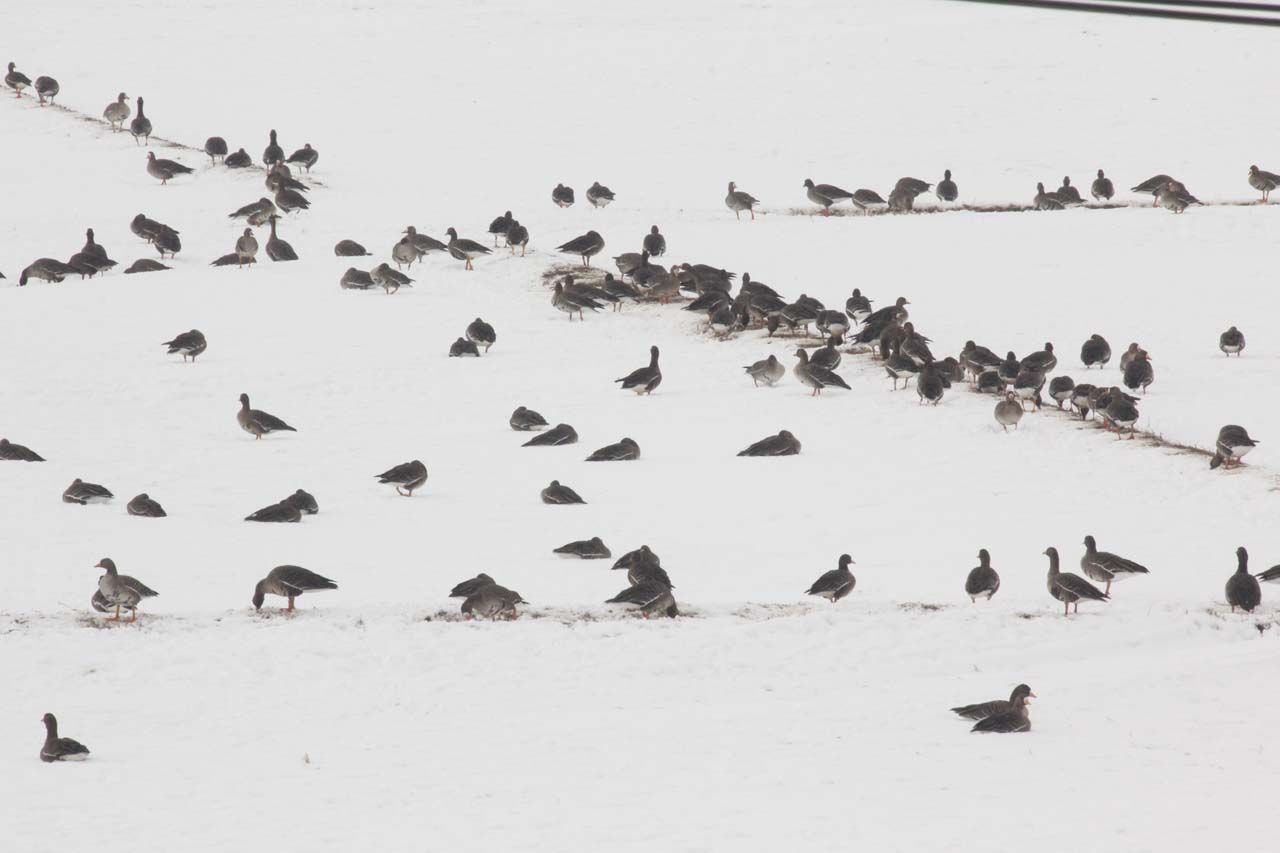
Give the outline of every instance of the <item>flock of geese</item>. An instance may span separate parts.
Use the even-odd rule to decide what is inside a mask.
[[[720,338],[749,329],[818,339],[821,346],[796,346],[792,375],[815,396],[830,388],[851,388],[837,372],[845,353],[867,353],[880,361],[895,390],[914,382],[919,403],[937,405],[954,383],[969,382],[975,392],[995,394],[994,419],[1006,431],[1049,399],[1122,435],[1135,435],[1139,400],[1156,380],[1149,352],[1134,342],[1120,356],[1123,387],[1091,384],[1053,373],[1059,362],[1052,343],[1021,358],[967,341],[957,357],[935,358],[928,339],[910,322],[906,297],[878,309],[856,288],[840,309],[803,294],[791,301],[744,272],[734,294],[736,274],[707,264],[656,264],[667,252],[666,238],[655,224],[641,241],[641,251],[613,257],[619,275],[591,269],[591,260],[605,250],[605,239],[593,229],[556,247],[581,262],[584,274],[566,274],[554,283],[551,303],[571,321],[608,307],[618,311],[626,301],[688,302],[684,309],[706,316],[706,329]],[[310,209],[309,186],[294,176],[291,165],[309,174],[320,156],[309,143],[286,157],[273,129],[262,157],[269,194],[228,214],[247,223],[231,251],[211,264],[244,268],[255,263],[261,248],[253,228],[269,227],[264,253],[273,261],[297,260],[299,254],[277,234],[281,216]],[[448,241],[439,241],[408,226],[391,250],[391,259],[365,271],[351,267],[339,279],[344,289],[397,291],[413,282],[406,272],[433,252],[446,253],[470,269],[502,241],[510,253],[526,254],[530,231],[507,211],[488,226],[493,248],[447,229]],[[1047,548],[1047,591],[1068,616],[1082,602],[1108,602],[1113,582],[1149,573],[1144,565],[1098,548],[1093,536],[1085,536],[1079,575],[1061,570],[1057,548]],[[936,184],[909,177],[900,179],[885,199],[874,191],[803,181],[807,198],[825,214],[845,199],[862,211],[912,211],[917,197],[932,190],[941,203],[956,203],[960,193],[949,169]],[[644,617],[680,615],[672,580],[648,544],[617,558],[611,568],[626,571],[628,586],[606,602],[635,610]],[[159,593],[137,578],[120,573],[110,557],[95,564],[103,571],[90,604],[111,621],[136,621],[139,604]],[[482,572],[450,590],[465,617],[514,618],[525,599]],[[64,262],[42,257],[23,270],[18,283],[99,275],[117,266],[89,228],[84,245]],[[1030,688],[1019,684],[1009,698],[952,709],[978,731],[1027,732]],[[251,602],[260,611],[269,595],[285,599],[288,613],[302,594],[339,588],[335,581],[300,566],[280,565],[255,584]],[[139,259],[125,273],[161,271],[182,250],[179,230],[138,213],[129,225],[134,234],[154,246],[162,260]],[[1224,590],[1231,609],[1254,610],[1261,601],[1259,581],[1280,582],[1280,566],[1251,576],[1245,548]],[[521,405],[508,419],[513,431],[537,433],[523,446],[542,447],[576,444],[578,433],[568,424],[551,425],[542,415]],[[102,112],[114,132],[128,131],[139,145],[148,145],[153,129],[140,96],[134,114],[123,91]],[[245,517],[250,522],[295,523],[320,511],[315,497],[302,489]],[[1178,214],[1199,201],[1175,178],[1159,174],[1131,188]],[[845,553],[805,591],[836,603],[854,591],[853,558]],[[1219,433],[1210,467],[1236,467],[1257,443],[1240,425],[1225,425]],[[237,424],[255,439],[297,430],[279,417],[252,407],[247,394],[240,394]],[[393,466],[373,478],[408,498],[428,482],[428,470],[420,459]],[[42,761],[82,760],[90,752],[80,742],[58,736],[57,719],[46,713]],[[498,341],[495,329],[478,316],[452,345],[448,355],[479,357]],[[1001,580],[985,548],[963,584],[971,601],[993,598]],[[652,346],[648,362],[615,383],[642,396],[656,392],[662,381],[659,347]],[[801,452],[801,442],[786,429],[743,448],[738,456],[790,456]],[[10,62],[5,82],[19,97],[31,87],[42,105],[58,96],[58,81],[42,75],[33,83]],[[1055,192],[1037,185],[1035,209],[1058,210],[1086,203],[1066,176]],[[209,346],[204,334],[193,328],[162,343],[168,352],[193,363]],[[81,506],[112,501],[108,488],[76,478],[61,495],[64,502]],[[254,164],[243,148],[231,153],[225,139],[214,136],[203,147],[212,164],[245,169]],[[776,386],[788,373],[775,354],[743,368],[755,386]],[[599,536],[556,547],[556,554],[581,559],[611,559],[612,553]],[[1096,333],[1081,345],[1080,360],[1086,370],[1105,367],[1113,357],[1110,344]],[[640,458],[640,444],[626,437],[591,453],[586,461],[631,461]],[[195,170],[147,152],[146,172],[163,185]],[[744,211],[753,220],[760,201],[730,181],[724,203],[740,219]],[[549,506],[586,503],[572,487],[553,479],[539,496]],[[168,515],[160,503],[143,492],[127,502],[129,515],[159,519]],[[0,438],[0,461],[45,461],[32,449]],[[1247,181],[1267,201],[1280,177],[1252,166]],[[1225,356],[1241,356],[1245,337],[1234,325],[1217,342]],[[1116,190],[1100,168],[1089,192],[1096,202],[1110,202]],[[584,195],[591,205],[602,209],[615,200],[615,192],[595,181]],[[359,242],[345,238],[333,248],[339,258],[372,255]],[[559,183],[551,193],[553,204],[565,209],[575,204],[575,190]]]

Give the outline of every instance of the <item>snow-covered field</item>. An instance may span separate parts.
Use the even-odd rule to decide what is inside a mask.
[[[1215,204],[1174,216],[1124,189],[1160,171],[1179,177],[1205,202],[1249,201],[1248,165],[1280,171],[1280,114],[1260,107],[1272,48],[1264,31],[924,2],[528,4],[93,4],[52,0],[39,13],[0,9],[18,69],[60,79],[59,105],[96,117],[119,90],[144,97],[157,136],[198,147],[214,133],[258,159],[274,126],[287,153],[309,141],[320,151],[310,209],[280,226],[303,260],[240,271],[206,266],[231,249],[242,225],[225,214],[263,195],[262,172],[210,168],[200,151],[153,147],[200,170],[160,187],[131,138],[27,99],[0,98],[0,273],[1,435],[49,459],[0,465],[0,669],[11,689],[0,707],[0,833],[17,850],[641,849],[971,850],[1002,843],[1039,851],[1231,849],[1267,838],[1280,753],[1266,735],[1280,711],[1275,586],[1252,616],[1227,613],[1222,587],[1243,544],[1260,570],[1280,560],[1274,508],[1280,296],[1273,286],[1280,208]],[[567,323],[542,280],[559,244],[594,227],[612,255],[635,250],[652,223],[668,237],[668,262],[712,263],[838,307],[857,285],[881,307],[901,294],[938,355],[956,354],[966,338],[1023,356],[1051,340],[1076,381],[1120,382],[1118,368],[1086,376],[1076,354],[1090,333],[1149,349],[1156,372],[1139,428],[1206,449],[1222,424],[1241,423],[1263,442],[1242,470],[1209,472],[1206,456],[1114,437],[1048,409],[1004,435],[991,417],[992,399],[955,385],[937,408],[917,406],[914,390],[893,394],[879,362],[847,354],[840,371],[854,390],[813,397],[789,375],[776,389],[754,388],[740,367],[775,352],[790,369],[795,342],[752,331],[718,343],[676,306],[633,306]],[[967,203],[1022,203],[1067,173],[1084,189],[1098,167],[1114,178],[1123,210],[821,218],[805,216],[804,179],[887,191],[902,174],[936,182],[947,167]],[[354,237],[384,259],[406,225],[485,240],[488,221],[509,208],[532,232],[527,258],[498,251],[470,271],[434,254],[397,295],[341,291],[334,241]],[[180,229],[184,245],[172,272],[13,287],[35,257],[69,257],[89,226],[121,266],[155,253],[127,229],[139,211]],[[686,618],[644,622],[604,606],[627,582],[607,561],[563,561],[551,548],[598,534],[617,556],[645,542],[661,555]],[[1087,534],[1153,570],[1067,620],[1044,589],[1047,545],[1074,571]],[[948,707],[1004,696],[1021,680],[1037,692],[1030,735],[973,737]],[[88,605],[104,556],[158,590],[134,625],[104,626]],[[531,602],[516,622],[454,622],[450,587],[483,570]],[[292,620],[250,607],[254,582],[283,562],[334,577],[340,590],[303,596]],[[521,403],[579,431],[572,447],[524,448],[506,418]],[[46,710],[94,752],[83,766],[46,766],[37,760]],[[854,555],[857,591],[834,607],[802,593],[843,551]],[[302,487],[321,509],[297,525],[246,525],[242,517]],[[300,430],[255,442],[235,424],[240,392]],[[961,590],[979,548],[989,548],[1004,585],[992,602],[972,606]],[[664,383],[650,398],[619,391],[610,381],[645,363],[650,344],[661,346]],[[495,325],[499,342],[480,360],[446,358],[449,345],[477,315]],[[407,501],[372,476],[413,457],[427,462],[430,482]],[[741,459],[737,450],[785,427],[805,445],[794,459]],[[110,506],[69,507],[58,495],[77,476],[114,490]],[[638,463],[587,465],[585,455],[626,435],[642,446]],[[729,179],[764,202],[755,222],[736,221],[721,202]],[[210,346],[193,366],[157,345],[195,326]],[[546,507],[537,494],[554,477],[582,493],[586,507]],[[123,504],[141,491],[162,502],[168,519],[130,518]],[[1225,360],[1216,339],[1232,323],[1249,336],[1244,358]],[[582,198],[593,179],[613,187],[619,201],[595,211]],[[561,211],[548,198],[557,181],[577,188],[578,204]]]

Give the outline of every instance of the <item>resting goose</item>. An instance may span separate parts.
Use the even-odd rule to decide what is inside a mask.
[[[595,451],[584,460],[590,462],[599,461],[632,461],[640,458],[640,449],[638,443],[631,439],[624,437],[619,442],[605,446]]]
[[[671,588],[657,581],[651,580],[629,587],[604,603],[621,605],[628,609],[640,612],[645,619],[657,615],[675,618],[679,613]]]
[[[270,414],[260,410],[250,408],[250,401],[247,394],[242,393],[239,397],[241,407],[237,414],[237,420],[242,429],[258,439],[267,434],[278,431],[287,431],[296,432],[297,430],[280,419]]]
[[[1037,193],[1033,199],[1033,205],[1036,210],[1063,210],[1065,206],[1055,193],[1047,193],[1042,182],[1041,182],[1037,184]]]
[[[824,388],[832,386],[849,390],[853,389],[837,374],[832,371],[810,363],[807,351],[802,348],[798,348],[796,354],[799,361],[793,369],[793,373],[802,385],[813,389],[811,396],[818,396]]]
[[[381,484],[393,484],[398,494],[402,496],[411,497],[414,491],[424,485],[428,478],[428,471],[425,465],[419,460],[414,460],[396,466],[376,476]]]
[[[143,214],[139,213],[131,220],[130,229],[135,235],[149,242],[153,242],[158,235],[166,226],[159,222],[148,218]]]
[[[762,382],[771,387],[773,386],[785,376],[786,369],[772,353],[768,358],[756,362],[742,369],[753,379],[753,385],[758,387]]]
[[[1246,344],[1245,336],[1235,326],[1231,326],[1229,329],[1221,334],[1219,340],[1219,349],[1228,357],[1234,353],[1238,358]]]
[[[335,244],[334,250],[335,256],[344,257],[368,256],[372,254],[357,241],[348,239],[344,239]]]
[[[246,168],[252,166],[252,160],[243,147],[236,152],[232,153],[223,158],[223,165],[229,168]]]
[[[286,160],[287,163],[301,165],[307,173],[317,163],[319,154],[309,143],[304,143],[304,147],[293,152]]]
[[[262,161],[265,166],[269,168],[273,167],[277,163],[281,163],[284,159],[284,151],[278,143],[276,130],[273,129],[269,131],[269,144],[264,150],[262,157]]]
[[[232,213],[227,215],[229,219],[242,218],[249,219],[270,217],[277,213],[277,208],[272,200],[264,196],[258,200],[242,206]]]
[[[1008,700],[1001,699],[950,708],[952,712],[965,719],[976,721],[983,720],[996,715],[1005,713],[1015,709],[1020,701],[1028,697],[1036,697],[1029,686],[1025,684],[1019,684],[1013,690]]]
[[[166,182],[178,175],[194,173],[193,169],[175,161],[156,157],[154,152],[149,151],[146,169],[150,175],[161,181],[162,186],[168,183]]]
[[[797,455],[801,449],[801,444],[792,433],[786,430],[781,430],[778,434],[764,438],[752,444],[736,455],[740,457],[746,456],[750,457],[767,456],[765,457]]]
[[[462,357],[466,356],[479,357],[480,353],[475,342],[459,336],[451,345],[449,352],[449,357]]]
[[[137,605],[145,598],[158,596],[158,593],[133,577],[120,575],[114,562],[109,558],[103,558],[94,567],[104,569],[105,574],[100,577],[98,587],[102,603],[107,607],[115,607],[115,616],[106,621],[120,621],[120,608],[131,611],[130,621],[135,622]]]
[[[1114,187],[1112,181],[1106,177],[1102,169],[1097,169],[1096,177],[1091,186],[1091,194],[1096,201],[1103,202],[1110,201],[1114,194]]]
[[[1111,553],[1098,551],[1094,537],[1087,534],[1083,541],[1087,552],[1081,557],[1080,566],[1085,575],[1094,581],[1106,583],[1105,593],[1109,595],[1111,583],[1139,574],[1149,574],[1149,569],[1135,562]]]
[[[1215,445],[1215,454],[1210,462],[1210,468],[1215,469],[1223,464],[1227,468],[1232,468],[1240,465],[1242,458],[1252,450],[1258,441],[1251,438],[1244,427],[1237,425],[1229,424],[1221,428],[1218,434]]]
[[[640,565],[647,565],[660,566],[660,557],[646,544],[625,553],[612,565],[611,570],[630,569]]]
[[[114,133],[122,131],[124,121],[128,120],[131,114],[131,110],[125,102],[129,98],[123,91],[117,95],[117,100],[111,103],[104,109],[103,116],[109,123]]]
[[[553,553],[577,557],[584,559],[603,559],[611,557],[611,553],[599,536],[586,540],[578,540],[553,549]]]
[[[518,406],[513,412],[509,419],[509,424],[514,431],[537,431],[549,425],[545,418],[539,413],[524,406]]]
[[[573,189],[558,183],[552,192],[553,203],[562,208],[566,208],[572,206],[574,202],[574,193]]]
[[[166,226],[161,226],[161,230],[156,236],[153,244],[163,259],[167,253],[171,260],[182,248],[178,232]]]
[[[307,184],[291,177],[288,173],[288,167],[281,163],[277,163],[267,172],[264,182],[265,187],[273,193],[283,187],[301,193],[309,192],[310,188]]]
[[[46,737],[40,752],[40,757],[43,762],[50,763],[64,761],[80,761],[85,760],[89,757],[90,751],[87,747],[73,739],[59,737],[57,720],[53,714],[47,713],[41,718],[46,728]]]
[[[636,369],[626,376],[613,381],[621,384],[622,389],[633,390],[638,395],[643,394],[648,395],[662,383],[662,375],[659,365],[659,348],[655,345],[650,347],[650,361],[647,366]]]
[[[848,567],[854,562],[849,554],[844,554],[839,557],[838,568],[823,573],[811,586],[805,594],[824,597],[833,603],[837,602],[852,592],[856,584],[856,579]]]
[[[730,181],[728,185],[728,192],[725,198],[725,203],[728,208],[735,212],[735,218],[740,219],[740,213],[744,211],[749,212],[751,219],[754,220],[754,205],[760,204],[758,200],[746,192],[737,190],[735,182]]]
[[[274,568],[261,580],[256,584],[252,600],[255,610],[260,610],[267,594],[288,598],[286,612],[295,612],[295,599],[305,592],[339,588],[335,582],[303,567],[292,565],[282,565]]]
[[[252,228],[246,227],[235,243],[235,254],[238,266],[254,262],[260,245],[253,233]]]
[[[287,501],[282,501],[262,508],[245,517],[244,521],[266,523],[297,523],[301,521],[302,511],[292,503]]]
[[[369,275],[374,285],[382,287],[389,296],[402,287],[411,287],[413,280],[403,273],[390,267],[387,263],[383,262],[371,269]]]
[[[540,496],[543,503],[553,505],[585,504],[587,502],[571,488],[562,484],[557,480],[552,480],[548,486],[541,491]]]
[[[1203,203],[1190,193],[1180,184],[1171,181],[1156,191],[1155,196],[1156,204],[1177,214],[1182,214],[1189,205],[1202,205]]]
[[[486,353],[496,341],[496,332],[492,326],[477,316],[467,327],[465,331],[467,339],[478,345],[483,345]]]
[[[590,258],[603,250],[605,243],[600,234],[593,229],[586,233],[566,242],[557,247],[557,251],[581,257],[584,266],[590,266]]]
[[[1084,204],[1084,200],[1077,188],[1071,185],[1069,176],[1064,176],[1062,180],[1062,184],[1056,192],[1057,197],[1067,206],[1078,205]]]
[[[1145,394],[1147,388],[1154,380],[1154,372],[1147,350],[1139,349],[1138,354],[1124,367],[1123,379],[1125,386],[1132,390],[1140,390]]]
[[[84,482],[80,478],[76,478],[62,493],[62,502],[80,505],[87,505],[93,503],[107,503],[115,496],[105,487],[97,484]]]
[[[1051,380],[1049,384],[1049,395],[1055,402],[1059,410],[1063,410],[1065,404],[1070,402],[1074,395],[1074,380],[1069,376],[1058,376]]]
[[[570,425],[562,423],[549,430],[538,434],[522,445],[526,447],[535,446],[558,446],[576,443],[579,439],[576,430]]]
[[[489,248],[473,240],[458,237],[456,230],[450,226],[446,233],[451,237],[446,249],[454,259],[465,260],[465,269],[473,270],[472,260],[476,258],[491,252]]]
[[[377,286],[368,272],[351,267],[345,271],[340,280],[340,287],[344,289],[354,289],[367,290]]]
[[[11,443],[8,439],[0,438],[0,461],[15,461],[36,462],[47,461],[42,457],[23,445]]]
[[[1139,412],[1131,397],[1122,393],[1119,388],[1113,387],[1108,392],[1109,400],[1103,412],[1106,419],[1117,432],[1117,440],[1121,439],[1123,430],[1127,428],[1130,432],[1130,441],[1134,438],[1136,430],[1136,424],[1139,418]]]
[[[158,518],[167,517],[167,513],[159,503],[151,498],[145,493],[141,493],[130,500],[127,505],[127,513],[131,516]]]
[[[307,198],[298,190],[285,186],[283,182],[279,182],[274,195],[274,202],[281,210],[287,213],[297,210],[308,210],[311,205]]]
[[[482,584],[466,598],[461,606],[461,612],[469,617],[486,617],[492,620],[499,618],[518,618],[517,604],[528,604],[518,593],[491,582]]]
[[[213,266],[221,267],[234,265],[237,266],[256,264],[256,259],[252,256],[248,256],[246,260],[238,252],[232,252],[221,256],[209,263]]]
[[[505,238],[509,231],[514,221],[512,213],[509,209],[502,215],[494,219],[490,224],[487,232],[494,236],[494,247],[498,247],[498,237],[501,236]]]
[[[615,194],[607,187],[602,185],[598,182],[593,182],[592,186],[585,193],[587,200],[596,208],[603,208],[608,206],[615,198]]]
[[[1162,187],[1171,182],[1178,183],[1171,176],[1164,174],[1158,174],[1131,188],[1131,191],[1139,193],[1148,193],[1154,196]]]
[[[521,251],[521,257],[525,256],[527,247],[530,237],[528,228],[517,221],[513,221],[506,234],[507,245],[510,249],[513,255],[518,246]]]
[[[937,406],[943,397],[948,383],[937,371],[931,362],[922,367],[917,377],[916,386],[919,404],[928,403]]]
[[[1248,573],[1248,553],[1244,547],[1239,547],[1236,552],[1238,561],[1237,571],[1231,575],[1226,584],[1225,589],[1226,598],[1233,613],[1238,606],[1246,612],[1250,612],[1261,603],[1261,592],[1258,579]]]
[[[1073,603],[1077,612],[1080,599],[1095,601],[1108,601],[1109,596],[1078,575],[1060,572],[1059,565],[1059,556],[1055,547],[1049,547],[1044,553],[1049,559],[1050,565],[1047,578],[1047,588],[1052,597],[1064,604],[1064,616],[1068,614],[1068,610]]]
[[[809,358],[811,365],[833,371],[838,368],[842,360],[841,354],[837,348],[843,341],[838,335],[831,335],[823,346],[815,349]]]
[[[204,145],[204,151],[211,159],[211,165],[216,163],[218,157],[223,158],[224,162],[228,152],[228,146],[225,139],[217,136],[208,137]]]
[[[888,202],[876,192],[872,190],[863,188],[854,191],[850,201],[861,211],[866,212],[871,209],[882,209],[888,206]]]
[[[1104,368],[1111,359],[1112,353],[1110,345],[1101,335],[1093,334],[1081,347],[1080,358],[1087,370],[1096,365]]]
[[[946,202],[955,202],[958,197],[958,188],[951,176],[951,170],[947,169],[944,172],[944,179],[936,185],[935,193],[939,200]]]
[[[1000,588],[1000,577],[996,570],[990,566],[990,553],[985,549],[981,549],[978,554],[979,566],[973,568],[968,575],[965,584],[965,592],[971,597],[971,601],[976,603],[977,597],[984,595],[989,601]]]
[[[137,114],[130,123],[130,131],[135,140],[135,145],[137,144],[140,137],[144,140],[144,144],[149,145],[149,137],[152,130],[152,122],[144,115],[144,99],[140,95],[137,99]]]
[[[1031,725],[1027,709],[1028,703],[1028,696],[1032,695],[1028,691],[1028,695],[1020,695],[1010,701],[1011,706],[1009,710],[999,712],[977,721],[971,729],[972,733],[1018,733],[1031,731]]]

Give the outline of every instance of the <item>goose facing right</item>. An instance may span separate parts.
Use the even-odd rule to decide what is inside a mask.
[[[599,536],[586,540],[578,540],[553,549],[553,553],[576,557],[583,559],[605,559],[611,557],[611,552]]]
[[[41,747],[40,757],[43,762],[49,763],[67,761],[79,761],[86,760],[90,754],[90,749],[74,739],[59,737],[58,730],[58,723],[53,713],[45,713],[41,719],[46,729],[46,738]]]
[[[772,435],[755,442],[736,455],[740,457],[765,457],[798,455],[801,450],[801,443],[789,430],[781,430],[778,434]]]
[[[638,443],[630,438],[624,437],[618,442],[598,449],[588,456],[585,461],[591,462],[600,461],[632,461],[640,458],[641,452]]]
[[[562,484],[557,480],[552,480],[550,484],[540,492],[540,496],[543,503],[551,505],[562,505],[583,504],[587,502],[571,488]]]
[[[1029,701],[1028,697],[1033,694],[1028,693],[1011,699],[1010,706],[1008,710],[995,713],[976,722],[970,730],[974,733],[1018,733],[1030,731],[1031,725],[1027,708]]]
[[[279,418],[266,412],[250,408],[250,400],[247,394],[242,393],[239,397],[241,407],[237,413],[237,420],[241,428],[246,432],[254,435],[255,439],[260,439],[265,435],[278,431],[285,431],[296,432],[297,430]]]
[[[295,599],[306,592],[338,588],[337,583],[323,576],[302,567],[293,565],[281,565],[272,569],[267,576],[256,584],[252,600],[255,610],[261,610],[267,594],[288,598],[286,612],[295,612]]]
[[[1025,684],[1019,684],[1014,688],[1008,700],[1001,699],[955,707],[949,709],[954,713],[965,719],[976,721],[985,719],[994,715],[1007,712],[1014,709],[1016,703],[1023,698],[1036,696],[1029,686]]]
[[[609,604],[618,604],[630,610],[637,611],[646,619],[656,615],[674,618],[680,615],[670,586],[656,580],[646,580],[624,590],[605,602]]]
[[[839,558],[837,568],[825,572],[811,585],[805,594],[821,596],[834,604],[851,593],[856,585],[856,579],[849,567],[854,562],[849,554],[842,554]]]

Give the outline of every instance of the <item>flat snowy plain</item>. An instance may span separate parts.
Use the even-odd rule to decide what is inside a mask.
[[[1176,217],[1124,189],[1160,171],[1178,176],[1205,202],[1249,201],[1248,165],[1280,172],[1280,113],[1263,107],[1274,71],[1272,34],[1246,28],[1102,18],[908,0],[851,3],[343,3],[95,4],[49,0],[40,10],[0,8],[9,61],[62,82],[58,104],[96,117],[119,90],[144,98],[157,135],[198,147],[215,133],[258,159],[274,126],[287,153],[309,141],[321,152],[310,209],[281,223],[303,260],[240,271],[207,267],[239,234],[227,212],[264,194],[261,172],[210,168],[199,151],[152,147],[200,170],[160,187],[131,138],[26,99],[1,98],[0,361],[6,371],[0,433],[50,460],[0,468],[0,674],[0,833],[15,850],[787,849],[974,850],[1002,844],[1035,851],[1249,849],[1273,834],[1280,643],[1273,586],[1253,616],[1227,614],[1222,589],[1243,544],[1260,570],[1280,560],[1275,511],[1280,294],[1274,286],[1279,207],[1207,206]],[[776,389],[754,389],[740,367],[775,352],[790,368],[794,343],[751,332],[717,343],[690,313],[651,304],[566,323],[541,279],[559,243],[595,227],[612,255],[632,250],[656,222],[675,260],[716,264],[837,308],[857,285],[881,307],[901,295],[941,356],[970,339],[1023,356],[1051,340],[1075,380],[1120,382],[1116,367],[1087,378],[1075,354],[1091,332],[1151,350],[1156,372],[1139,427],[1205,449],[1225,422],[1245,424],[1263,443],[1239,472],[1209,472],[1206,457],[1125,441],[1046,410],[1004,435],[991,418],[992,399],[955,386],[937,409],[890,389],[879,363],[848,354],[840,371],[854,389],[813,398],[789,375]],[[1099,166],[1115,179],[1124,210],[818,219],[804,215],[803,178],[887,192],[902,174],[935,181],[951,167],[966,203],[1022,203],[1067,173],[1083,188]],[[404,226],[483,239],[488,221],[509,208],[533,233],[528,257],[484,257],[474,271],[434,254],[398,295],[340,291],[333,242],[355,237],[384,261]],[[127,230],[138,211],[179,228],[185,247],[172,272],[13,287],[27,262],[77,251],[89,226],[122,267],[155,253]],[[565,562],[551,548],[597,534],[618,554],[647,542],[661,555],[688,618],[642,622],[603,606],[626,582],[604,562]],[[1067,620],[1044,590],[1047,545],[1074,571],[1085,533],[1153,570]],[[515,623],[440,622],[452,584],[484,570],[532,602]],[[103,627],[88,606],[104,555],[158,590],[135,625]],[[1020,680],[1036,689],[1030,735],[978,738],[947,708],[1003,696]],[[282,562],[334,577],[341,589],[303,597],[292,620],[250,608],[254,582]],[[521,403],[578,428],[580,444],[526,450],[506,418]],[[44,711],[94,751],[83,766],[47,766],[37,760]],[[302,486],[318,497],[321,512],[297,525],[248,525],[240,518]],[[844,551],[854,555],[858,589],[836,607],[802,593]],[[239,392],[300,430],[256,443],[234,423]],[[649,344],[662,346],[664,385],[649,399],[619,391],[610,381],[645,363]],[[495,325],[499,343],[481,360],[445,358],[449,343],[478,315]],[[412,457],[428,463],[430,483],[406,501],[371,476]],[[961,587],[983,546],[1004,580],[994,601],[972,606]],[[737,459],[737,450],[785,427],[805,444],[796,459]],[[74,476],[110,486],[114,504],[79,508],[58,501]],[[627,434],[644,449],[637,463],[588,466],[583,457]],[[209,352],[187,365],[157,344],[195,326],[209,337]],[[764,202],[756,222],[736,221],[721,203],[729,179]],[[555,477],[578,489],[586,507],[544,507],[537,492]],[[124,502],[145,490],[170,511],[162,521],[127,517]],[[1233,323],[1249,336],[1243,359],[1222,358],[1216,336]],[[593,179],[613,187],[619,201],[597,212],[582,199]],[[548,196],[557,181],[577,188],[579,204],[559,211]]]

